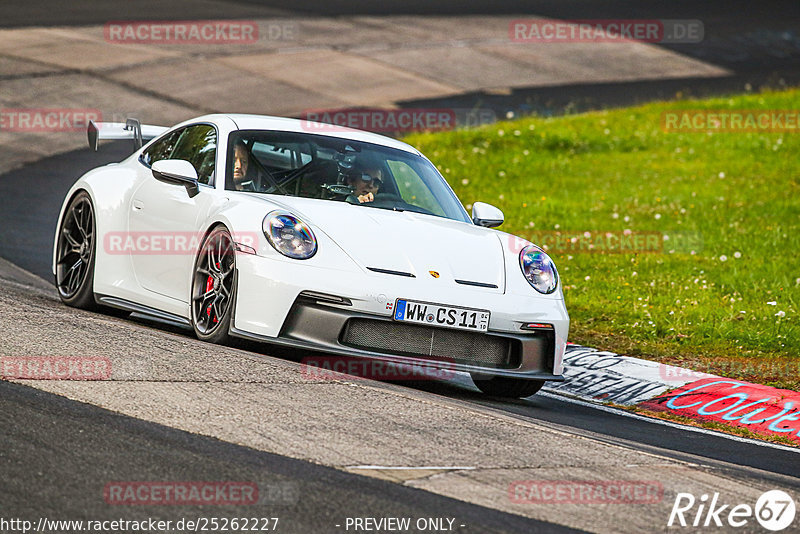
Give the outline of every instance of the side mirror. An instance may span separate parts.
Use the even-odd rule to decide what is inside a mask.
[[[193,165],[186,160],[172,159],[155,161],[151,169],[154,177],[158,180],[165,183],[184,186],[191,199],[199,193],[199,183],[197,173]]]
[[[497,227],[503,224],[504,220],[504,215],[501,210],[489,204],[481,202],[473,202],[472,216],[473,224],[489,228]]]

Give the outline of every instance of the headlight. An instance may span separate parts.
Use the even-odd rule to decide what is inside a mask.
[[[555,291],[558,285],[558,274],[555,265],[549,256],[537,247],[531,245],[524,247],[520,254],[520,266],[523,274],[532,287],[542,294],[549,294]]]
[[[313,256],[317,250],[317,241],[312,231],[307,225],[291,214],[283,211],[275,210],[266,216],[262,224],[264,234],[271,245],[279,252],[288,257],[296,259],[307,259]]]

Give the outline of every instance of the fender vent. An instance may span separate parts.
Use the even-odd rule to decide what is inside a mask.
[[[478,287],[489,288],[497,289],[498,287],[496,284],[480,282],[461,280],[456,279],[455,282],[459,284]]]
[[[367,267],[368,270],[379,273],[407,277],[415,278],[415,275],[411,273],[405,272],[386,269],[377,268],[373,267]]]

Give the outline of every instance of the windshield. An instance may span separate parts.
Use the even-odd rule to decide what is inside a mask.
[[[311,134],[288,132],[242,131],[230,135],[226,189],[260,193],[323,199],[366,207],[402,211],[409,211],[469,222],[469,218],[457,198],[431,163],[424,158],[405,151],[362,142]]]

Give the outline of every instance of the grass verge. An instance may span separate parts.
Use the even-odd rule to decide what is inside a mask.
[[[570,341],[729,377],[800,391],[800,331],[797,312],[800,288],[800,128],[791,133],[747,132],[666,132],[661,125],[665,112],[680,110],[800,110],[800,89],[704,100],[686,100],[552,118],[525,118],[470,130],[415,134],[404,139],[430,157],[468,208],[476,201],[492,202],[506,213],[502,230],[546,245],[559,268],[571,321]],[[631,235],[630,249],[612,250],[614,244]]]

